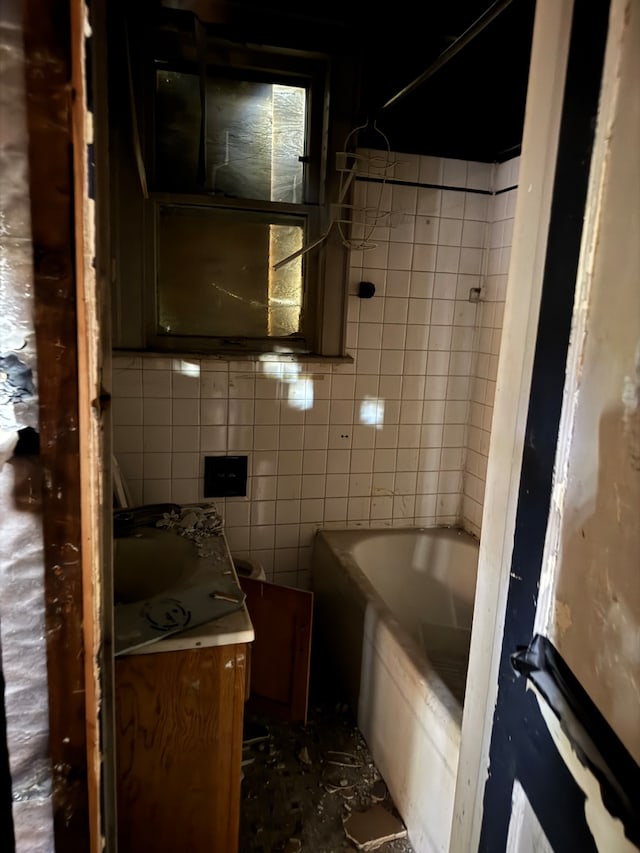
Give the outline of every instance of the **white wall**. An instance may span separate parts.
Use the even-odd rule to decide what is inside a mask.
[[[490,329],[490,349],[498,343],[512,209],[511,193],[492,195],[495,175],[509,187],[516,167],[392,153],[388,168],[380,152],[362,152],[360,178],[355,185],[354,240],[363,237],[377,214],[371,249],[352,249],[349,279],[347,346],[354,364],[303,364],[117,355],[114,361],[114,447],[135,502],[200,501],[204,454],[248,454],[249,460],[248,497],[219,500],[232,550],[261,560],[269,577],[285,584],[307,586],[312,536],[318,527],[460,524],[463,508],[463,484],[472,389],[483,388],[482,429],[486,432],[497,359],[495,352],[485,354],[483,329]],[[467,499],[470,530],[479,531],[477,511],[483,499],[476,489]],[[374,282],[377,294],[370,300],[356,296],[359,281]],[[484,285],[486,304],[469,302],[469,290]],[[484,476],[477,466],[466,473],[470,488]]]

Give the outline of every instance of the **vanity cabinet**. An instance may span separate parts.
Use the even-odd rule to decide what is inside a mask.
[[[118,657],[115,662],[118,853],[139,853],[146,850],[155,853],[236,853],[238,848],[243,722],[249,643],[236,643],[150,654],[131,654]]]

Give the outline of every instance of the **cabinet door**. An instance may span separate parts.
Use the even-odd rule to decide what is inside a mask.
[[[194,851],[212,853],[236,853],[238,844],[242,740],[246,653],[246,643],[201,649],[127,656],[116,659],[116,711],[118,839],[119,853]]]
[[[247,578],[240,578],[239,582],[246,595],[246,603],[254,629],[255,639],[251,646],[251,671],[248,710],[295,722],[306,722],[308,697],[313,601],[313,593],[306,591]]]

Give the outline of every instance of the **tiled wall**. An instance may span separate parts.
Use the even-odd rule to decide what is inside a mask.
[[[462,523],[465,528],[478,537],[480,533],[493,406],[507,285],[508,269],[510,258],[520,157],[496,166],[494,183],[495,195],[490,199],[485,273],[483,277],[483,294],[479,313],[474,356],[474,374],[472,380],[466,454],[463,479]]]
[[[486,241],[500,230],[490,211],[502,196],[493,196],[494,165],[397,154],[384,163],[379,152],[362,152],[360,176],[356,183],[353,241],[367,240],[366,247],[352,249],[348,306],[348,350],[354,357],[354,364],[302,364],[267,362],[229,362],[208,358],[179,359],[117,355],[114,361],[114,437],[116,453],[135,502],[202,500],[203,456],[211,454],[247,454],[249,461],[248,497],[218,500],[232,551],[260,559],[269,577],[284,584],[306,586],[313,533],[319,527],[460,524],[464,504],[466,525],[472,530],[483,470],[465,465],[472,402],[483,387],[482,418],[490,404],[485,373],[493,369],[494,328],[502,315],[498,310],[503,256]],[[490,305],[468,301],[470,290],[481,286],[486,266],[486,294],[495,293]],[[357,285],[362,280],[374,283],[377,292],[371,300],[357,297]]]

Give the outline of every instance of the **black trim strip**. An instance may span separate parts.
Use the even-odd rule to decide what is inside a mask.
[[[628,838],[640,848],[640,768],[551,642],[545,637],[536,634],[526,649],[519,650],[511,655],[511,663],[514,670],[535,685],[559,721],[581,763],[590,770],[599,782],[603,801],[610,813],[621,820]]]
[[[415,187],[420,188],[429,188],[459,192],[480,194],[484,195],[493,196],[493,192],[489,190],[484,190],[427,183],[423,183],[391,179],[378,178],[358,175],[355,179],[363,182]]]

